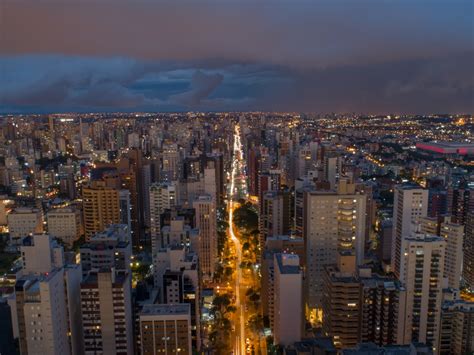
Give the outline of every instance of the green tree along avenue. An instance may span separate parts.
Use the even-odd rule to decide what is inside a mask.
[[[245,202],[239,206],[234,212],[234,221],[238,228],[249,232],[251,231],[258,230],[258,214],[255,208],[250,202]]]
[[[217,294],[214,298],[211,310],[211,314],[215,320],[209,338],[214,349],[220,354],[229,353],[231,345],[230,342],[230,334],[232,330],[232,325],[229,316],[236,311],[236,307],[234,306],[231,293]]]

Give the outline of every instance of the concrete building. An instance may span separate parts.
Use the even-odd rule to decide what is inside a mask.
[[[142,346],[141,355],[169,354],[179,353],[192,355],[191,330],[191,310],[188,304],[163,304],[161,305],[146,305],[142,310],[140,314],[140,330]]]
[[[179,178],[181,174],[180,161],[180,151],[178,145],[173,143],[164,143],[162,149],[162,170],[160,176],[160,181],[175,181]]]
[[[301,340],[304,314],[303,309],[303,287],[302,272],[300,268],[298,256],[293,254],[278,253],[274,255],[274,320],[273,325],[274,343],[279,345],[286,346]]]
[[[198,259],[197,254],[193,253],[187,252],[185,247],[176,246],[160,249],[156,254],[154,261],[154,275],[155,287],[158,289],[160,302],[169,304],[186,303],[190,305],[191,312],[192,334],[192,341],[194,349],[200,349],[201,342],[200,333],[200,277]]]
[[[439,354],[447,355],[454,354],[472,354],[474,351],[474,303],[461,300],[457,300],[453,301],[444,301],[441,311],[441,326],[438,346]]]
[[[341,355],[377,355],[381,354],[388,355],[412,355],[419,354],[432,355],[433,353],[431,349],[427,346],[423,344],[417,343],[413,343],[405,345],[393,345],[379,346],[373,343],[360,343],[355,347],[350,349],[346,349],[341,352]]]
[[[323,297],[323,335],[332,337],[335,346],[339,349],[350,348],[361,342],[371,342],[379,345],[396,344],[399,340],[398,326],[399,322],[399,309],[404,299],[404,290],[400,283],[392,277],[373,274],[371,268],[364,266],[357,268],[354,253],[346,252],[340,252],[337,259],[337,263],[326,267]]]
[[[125,272],[119,273],[109,269],[103,269],[96,273],[90,273],[81,284],[81,288],[80,292],[81,298],[82,321],[84,334],[84,354],[122,354],[124,355],[133,353],[133,331],[131,299],[131,275]]]
[[[365,195],[356,194],[354,185],[349,183],[345,180],[340,180],[338,192],[322,190],[305,192],[304,200],[304,236],[306,253],[305,284],[306,301],[310,309],[321,309],[321,301],[324,267],[335,262],[338,250],[351,250],[355,252],[357,264],[362,264],[364,257],[366,199]]]
[[[73,245],[74,241],[78,240],[83,232],[81,211],[72,207],[67,207],[65,208],[59,208],[50,210],[47,214],[47,219],[48,233],[54,237],[61,239],[64,243],[70,247]]]
[[[444,278],[446,279],[446,283],[445,287],[456,289],[459,289],[460,285],[462,266],[463,248],[464,230],[464,226],[452,222],[450,217],[446,217],[440,225],[440,236],[446,240],[446,250],[444,268]]]
[[[392,241],[392,230],[393,224],[391,219],[386,219],[381,222],[380,227],[380,238],[378,242],[377,249],[377,253],[379,258],[382,262],[386,264],[390,264],[391,255]]]
[[[23,240],[23,244],[20,248],[23,267],[22,272],[24,275],[31,274],[35,274],[37,275],[49,272],[55,268],[61,268],[64,264],[64,252],[63,247],[58,244],[52,237],[46,234],[36,234],[28,237]]]
[[[80,304],[80,284],[82,280],[81,264],[64,265],[64,249],[59,244],[48,235],[42,234],[25,238],[21,247],[21,251],[23,266],[21,271],[23,280],[29,280],[33,282],[42,282],[50,274],[57,273],[61,273],[63,278],[63,291],[59,290],[57,284],[51,292],[63,292],[64,294],[66,305],[68,342],[69,350],[72,355],[78,355],[83,354],[81,309]],[[14,324],[14,329],[18,328],[18,317],[15,317]],[[40,302],[48,302],[47,295]],[[22,298],[21,292],[14,296]],[[52,305],[45,305],[47,310]]]
[[[371,342],[380,346],[392,344],[397,344],[399,340],[398,326],[399,320],[399,308],[403,301],[405,295],[405,291],[399,281],[391,277],[377,275],[372,273],[370,268],[361,268],[357,271],[360,284],[360,303],[359,316],[360,320],[359,335],[359,342]]]
[[[423,189],[417,185],[398,185],[395,189],[394,196],[392,242],[392,252],[391,263],[392,270],[398,278],[400,274],[401,262],[402,240],[405,236],[410,236],[413,231],[414,233],[414,225],[418,224],[421,218],[427,216],[428,200],[428,190]]]
[[[400,271],[400,280],[405,289],[405,299],[401,306],[399,327],[401,336],[400,344],[408,344],[412,342],[418,342],[426,344],[432,347],[435,352],[437,346],[440,328],[440,312],[442,299],[443,281],[443,267],[445,262],[446,242],[443,237],[414,233],[402,240]]]
[[[199,235],[199,230],[190,226],[185,223],[185,218],[181,216],[177,216],[170,220],[170,224],[162,227],[160,240],[161,239],[160,247],[164,248],[177,245],[182,246],[191,247],[192,244],[198,243]]]
[[[304,248],[304,242],[302,238],[292,238],[289,236],[276,236],[274,237],[269,237],[266,241],[265,247],[261,264],[261,272],[262,276],[261,281],[261,296],[264,316],[268,316],[270,321],[270,327],[272,327],[274,323],[274,255],[277,253],[293,254],[298,255],[300,261],[300,265],[304,265],[304,259],[305,255]]]
[[[466,221],[467,215],[473,211],[474,211],[474,187],[472,183],[470,184],[464,181],[457,186],[452,186],[448,187],[447,200],[447,210],[448,214],[453,216],[453,221],[460,224],[465,225]]]
[[[473,211],[467,215],[465,229],[465,233],[463,255],[463,270],[462,274],[464,279],[472,291],[474,288],[474,211]]]
[[[10,237],[10,241],[13,245],[17,245],[21,243],[21,238],[25,237],[34,233],[43,233],[43,214],[40,209],[34,208],[21,207],[13,210],[7,215],[8,227]]]
[[[323,282],[322,305],[323,318],[322,319],[322,330],[324,335],[332,337],[334,344],[337,349],[349,348],[357,345],[359,338],[359,311],[361,306],[360,301],[360,283],[356,276],[356,260],[353,253],[346,251],[337,254],[337,264],[326,266]]]
[[[64,285],[64,270],[60,269],[38,276],[26,276],[17,280],[15,287],[17,315],[19,334],[19,342],[21,354],[35,354],[42,355],[46,354],[65,355],[71,354],[68,336],[68,319]]]
[[[422,217],[419,219],[420,227],[420,232],[424,234],[436,235],[440,235],[440,218],[436,217]]]
[[[337,181],[342,174],[342,160],[341,156],[334,152],[330,152],[324,156],[323,165],[323,175],[324,181],[329,182],[331,189],[336,189],[337,185]]]
[[[193,202],[193,206],[196,211],[196,224],[199,229],[200,236],[199,240],[198,253],[200,270],[204,279],[211,279],[215,269],[215,265],[217,258],[217,220],[215,203],[209,195],[201,195]]]
[[[112,188],[103,186],[100,181],[96,181],[89,187],[85,187],[82,192],[83,202],[83,214],[85,235],[87,241],[96,233],[103,231],[108,225],[120,223],[121,218],[119,196],[119,190]]]
[[[170,183],[155,183],[150,186],[149,194],[150,208],[150,233],[152,248],[153,251],[162,247],[160,239],[160,232],[162,227],[160,222],[161,220],[161,215],[166,209],[170,209],[176,205],[177,197],[177,189],[174,183],[168,182]]]
[[[265,242],[268,237],[283,235],[289,235],[291,226],[291,198],[290,191],[283,191],[269,191],[263,194],[263,200],[261,203],[262,208],[259,217],[260,241],[261,245],[265,245]]]
[[[89,272],[94,270],[96,271],[103,268],[113,268],[119,271],[125,271],[130,272],[130,264],[132,253],[132,244],[130,238],[130,234],[127,225],[119,224],[110,225],[104,232],[94,234],[90,239],[88,243],[81,245],[80,250],[80,255],[83,274],[85,278]]]

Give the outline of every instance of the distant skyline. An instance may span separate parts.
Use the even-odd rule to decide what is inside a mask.
[[[0,113],[135,111],[159,112],[176,111],[239,111],[252,110],[318,112],[413,113],[474,113],[474,5],[472,1],[405,0],[391,1],[362,0],[308,1],[266,0],[254,1],[220,0],[191,1],[73,0],[37,1],[31,0],[4,0],[1,5],[0,26]]]

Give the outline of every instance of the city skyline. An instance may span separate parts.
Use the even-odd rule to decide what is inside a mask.
[[[387,354],[474,355],[474,0],[0,0],[0,330],[0,355],[146,355],[169,354],[198,355],[350,355]]]

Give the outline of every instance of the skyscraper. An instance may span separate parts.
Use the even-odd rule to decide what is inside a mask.
[[[59,269],[37,276],[26,276],[18,279],[15,286],[17,317],[18,317],[20,354],[38,354],[67,355],[71,353],[68,336],[68,320],[64,284],[64,269]]]
[[[303,287],[302,280],[302,272],[300,268],[298,256],[293,254],[278,253],[274,255],[274,301],[273,305],[274,309],[274,320],[273,324],[274,342],[279,345],[289,345],[301,340],[303,323],[303,314],[302,291]]]
[[[440,236],[446,240],[446,249],[444,267],[444,277],[447,281],[447,286],[455,289],[459,289],[460,285],[462,267],[464,228],[462,225],[452,222],[450,217],[446,217],[440,227]]]
[[[289,235],[291,226],[291,196],[289,191],[268,191],[263,196],[263,201],[261,202],[262,208],[260,215],[259,213],[260,237],[260,244],[265,246],[265,240],[269,237],[283,235]]]
[[[122,354],[124,355],[133,353],[133,331],[131,301],[131,293],[130,274],[126,273],[117,273],[113,270],[107,269],[103,269],[98,272],[89,274],[81,284],[81,297],[82,319],[84,334],[84,348],[85,354],[95,354],[99,353],[108,354]]]
[[[406,236],[410,236],[414,229],[414,224],[419,223],[421,217],[427,217],[428,199],[428,191],[423,189],[416,185],[398,185],[395,189],[394,196],[392,240],[392,254],[391,259],[392,271],[398,276],[400,275],[401,261],[402,240]]]
[[[211,197],[207,195],[201,195],[193,202],[193,206],[196,211],[196,224],[200,232],[198,251],[200,269],[204,278],[208,279],[212,278],[214,271],[217,258],[217,225],[216,208],[215,203]]]
[[[413,233],[412,235],[404,238],[402,242],[400,270],[400,280],[406,289],[404,305],[401,309],[401,321],[400,326],[403,331],[400,341],[404,344],[415,342],[424,343],[436,348],[438,342],[443,283],[443,267],[445,262],[446,242],[443,237]]]
[[[177,202],[177,191],[175,183],[155,183],[150,186],[149,192],[150,208],[150,231],[152,250],[155,251],[156,249],[164,246],[160,239],[161,225],[161,214],[167,209],[169,209],[175,206]]]
[[[159,305],[146,305],[142,310],[140,314],[140,329],[142,346],[141,355],[170,354],[176,353],[192,354],[191,335],[191,311],[188,304],[161,304]]]
[[[103,231],[108,225],[120,223],[120,210],[119,191],[113,188],[105,187],[103,183],[97,181],[89,187],[84,187],[82,192],[83,202],[83,207],[84,225],[86,240],[89,240],[93,234]]]
[[[366,199],[364,195],[355,193],[355,186],[341,179],[338,191],[310,191],[305,193],[304,214],[304,234],[306,252],[305,283],[306,301],[311,309],[320,308],[323,282],[324,266],[333,264],[339,250],[355,251],[356,260],[358,264],[362,263],[364,256]]]
[[[474,290],[474,211],[473,211],[467,215],[465,229],[465,233],[463,255],[463,277],[470,288]]]

